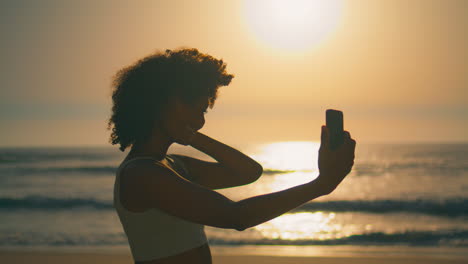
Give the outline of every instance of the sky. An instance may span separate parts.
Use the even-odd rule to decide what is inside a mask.
[[[36,1],[0,1],[0,59],[0,146],[110,146],[107,121],[111,113],[111,80],[116,71],[156,50],[173,49],[183,46],[196,48],[226,62],[228,72],[235,75],[230,85],[221,87],[215,106],[205,115],[206,123],[200,132],[227,144],[282,141],[320,141],[320,125],[325,124],[325,109],[338,109],[344,112],[344,127],[358,143],[467,142],[468,106],[468,0],[393,0],[313,1],[313,6],[303,6],[305,1],[259,2],[207,0],[193,1],[170,0],[152,1],[93,1],[50,0]]]

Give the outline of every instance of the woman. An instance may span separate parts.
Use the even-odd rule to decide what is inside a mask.
[[[204,231],[204,225],[241,231],[272,219],[318,197],[331,193],[350,171],[354,162],[355,141],[351,138],[349,132],[345,131],[345,143],[336,151],[328,150],[328,130],[323,126],[318,162],[320,174],[315,180],[281,191],[253,197],[235,202],[213,190],[249,184],[257,180],[262,174],[263,168],[259,163],[237,150],[199,132],[205,122],[204,115],[208,107],[213,108],[219,86],[228,86],[234,76],[225,72],[226,65],[222,61],[200,52],[196,49],[181,48],[154,53],[119,71],[113,81],[113,102],[112,115],[108,123],[108,129],[112,129],[111,144],[120,144],[120,150],[131,149],[117,170],[114,188],[114,205],[127,237],[135,263],[211,263],[211,254]],[[212,157],[219,162],[209,162],[182,155],[166,154],[172,142],[193,147]]]

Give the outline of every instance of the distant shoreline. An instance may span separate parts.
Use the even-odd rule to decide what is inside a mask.
[[[16,146],[12,145],[0,146],[0,149],[32,149],[51,148],[55,149],[68,148],[103,148],[114,149],[118,152],[118,147],[109,145],[87,145],[81,144],[79,145],[24,145],[20,145]],[[375,142],[371,141],[367,142],[359,141],[359,144],[364,145],[459,145],[467,145],[468,141],[415,141],[393,142]],[[279,140],[277,141],[270,141],[266,142],[260,141],[245,141],[247,142],[240,145],[248,145],[252,143],[265,144],[277,142],[284,142],[307,141],[319,143],[321,142],[318,140]],[[179,145],[174,142],[173,146],[183,148],[188,148],[185,146]],[[128,153],[128,150],[124,151]]]

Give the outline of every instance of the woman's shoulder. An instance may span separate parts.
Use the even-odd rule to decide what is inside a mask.
[[[167,164],[165,160],[159,161],[155,159],[147,158],[141,158],[138,157],[134,158],[127,158],[121,163],[123,167],[120,169],[122,169],[120,173],[125,175],[140,174],[143,172],[147,171],[151,171],[159,167],[167,167]]]

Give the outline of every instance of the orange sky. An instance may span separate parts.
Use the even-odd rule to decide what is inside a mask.
[[[200,132],[226,143],[299,140],[319,141],[320,125],[325,123],[325,111],[328,107],[344,111],[345,127],[358,142],[414,142],[467,141],[468,90],[468,0],[344,1],[335,29],[305,50],[282,50],[263,40],[252,30],[252,25],[246,18],[244,1],[221,1],[217,0],[187,1],[162,1],[12,1],[0,3],[2,44],[1,52],[0,93],[1,146],[108,145],[109,132],[105,128],[111,105],[110,77],[120,68],[156,49],[175,48],[181,46],[193,47],[226,61],[228,73],[236,74],[230,86],[222,87],[214,108],[206,116],[206,125]]]

